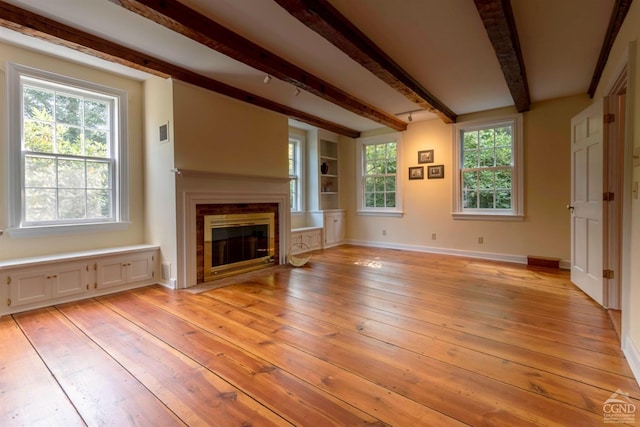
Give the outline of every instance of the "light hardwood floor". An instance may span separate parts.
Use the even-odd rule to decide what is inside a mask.
[[[305,268],[280,266],[253,274],[223,288],[173,291],[157,286],[0,318],[0,426],[113,425],[167,426],[172,425],[252,426],[275,425],[328,426],[384,425],[405,426],[493,425],[508,426],[603,426],[603,404],[617,389],[627,393],[640,409],[640,390],[625,360],[608,314],[570,284],[568,273],[509,264],[404,251],[344,246],[316,252]]]

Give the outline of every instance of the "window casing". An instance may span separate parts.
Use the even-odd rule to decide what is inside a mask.
[[[401,139],[400,134],[389,134],[372,137],[358,139],[358,164],[357,205],[359,214],[387,216],[401,216],[403,212],[402,199],[402,187],[400,177],[401,166],[400,162],[401,156]]]
[[[9,63],[7,74],[8,78],[10,139],[9,144],[9,232],[45,233],[81,227],[111,228],[128,220],[127,173],[126,109],[127,97],[125,92],[31,68]]]
[[[455,173],[453,181],[453,217],[459,219],[523,219],[523,214],[522,114],[489,121],[478,121],[454,124],[454,153],[453,164]]]
[[[290,189],[290,206],[291,212],[300,212],[304,211],[304,172],[303,168],[304,150],[304,144],[305,140],[304,136],[294,133],[290,133],[288,150]]]

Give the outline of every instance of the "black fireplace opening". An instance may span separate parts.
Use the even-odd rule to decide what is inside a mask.
[[[212,267],[215,267],[240,262],[263,258],[269,255],[269,224],[256,224],[254,225],[242,225],[227,227],[212,227],[211,256]]]

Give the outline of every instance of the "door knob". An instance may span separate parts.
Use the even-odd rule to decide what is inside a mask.
[[[568,210],[572,213],[573,213],[575,209],[574,206],[570,205],[568,205],[566,206]]]

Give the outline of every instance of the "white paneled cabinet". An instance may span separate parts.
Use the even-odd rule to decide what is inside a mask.
[[[345,235],[345,212],[342,210],[323,211],[324,233],[325,231],[324,247],[326,248],[338,245],[344,241]]]
[[[7,274],[4,281],[7,285],[8,297],[5,302],[6,306],[15,308],[26,305],[68,296],[73,296],[87,292],[88,285],[87,280],[88,263],[62,263],[58,265],[52,265],[47,268],[27,268],[17,269]]]
[[[291,242],[292,246],[293,246],[299,243],[302,243],[309,247],[310,250],[320,249],[323,247],[322,242],[322,228],[316,227],[309,227],[301,229],[292,230],[291,237]]]
[[[97,264],[97,273],[98,277],[97,284],[97,289],[103,289],[143,281],[148,281],[154,279],[154,253],[144,252],[138,254],[123,256],[110,257],[100,261]]]
[[[128,247],[105,249],[80,253],[60,254],[23,259],[0,261],[0,315],[10,314],[31,309],[39,308],[146,285],[154,283],[159,249],[156,245],[140,245]]]

